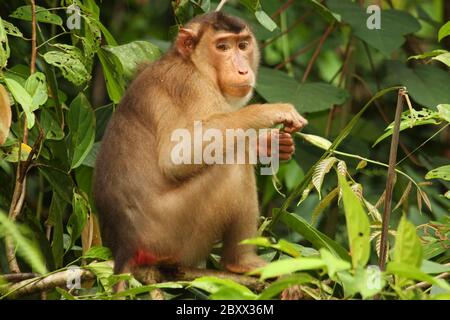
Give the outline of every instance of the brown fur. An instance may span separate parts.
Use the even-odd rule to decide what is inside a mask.
[[[220,32],[210,26],[205,29],[195,48],[188,47],[193,42],[177,41],[172,50],[139,73],[128,89],[121,103],[109,123],[97,158],[94,187],[95,199],[100,218],[104,243],[111,248],[115,259],[115,273],[124,272],[132,261],[135,254],[139,250],[147,252],[161,261],[168,261],[183,265],[194,265],[206,258],[215,242],[222,239],[224,244],[223,259],[225,264],[230,270],[243,272],[263,264],[251,245],[237,245],[241,240],[255,236],[259,211],[253,165],[176,165],[171,162],[170,153],[174,144],[170,139],[173,130],[179,128],[192,130],[194,120],[202,120],[204,130],[209,127],[224,130],[228,128],[268,128],[278,123],[284,123],[288,132],[298,131],[306,122],[291,105],[284,104],[262,105],[253,105],[237,110],[224,93],[218,82],[219,72],[237,73],[231,64],[226,71],[222,68],[225,63],[219,56],[214,56],[207,42]],[[253,76],[255,76],[259,55],[253,35],[253,49],[245,58]],[[232,20],[230,28],[237,31],[236,20],[215,14],[217,26]],[[200,28],[206,24],[200,17],[188,25],[201,23]],[[202,19],[209,19],[214,26],[214,15]],[[247,26],[238,30],[249,34]],[[189,54],[182,56],[181,51]]]

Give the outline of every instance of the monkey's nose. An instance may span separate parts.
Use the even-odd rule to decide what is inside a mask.
[[[239,74],[242,75],[247,75],[248,74],[248,70],[238,70]]]

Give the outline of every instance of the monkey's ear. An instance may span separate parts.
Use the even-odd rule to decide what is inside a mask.
[[[187,57],[193,52],[195,45],[196,39],[196,35],[194,31],[190,29],[182,28],[179,31],[175,44],[177,50],[183,57]]]

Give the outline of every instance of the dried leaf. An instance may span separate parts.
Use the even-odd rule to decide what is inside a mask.
[[[330,170],[334,164],[337,160],[335,157],[330,157],[328,158],[323,160],[319,162],[317,166],[315,167],[312,179],[312,182],[319,194],[319,199],[321,199],[321,187],[325,176]]]
[[[398,208],[407,200],[411,190],[412,186],[412,182],[410,180],[402,195],[399,201],[395,207],[394,207],[393,211],[394,211]]]
[[[12,117],[11,113],[10,102],[8,94],[4,87],[0,84],[0,145],[2,145],[6,140],[9,133],[9,131],[11,124],[11,117]]]

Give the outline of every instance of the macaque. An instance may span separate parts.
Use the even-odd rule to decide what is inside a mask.
[[[223,241],[222,264],[228,271],[242,273],[263,266],[266,262],[257,255],[255,246],[239,244],[243,240],[256,236],[259,211],[254,169],[254,164],[208,164],[204,162],[174,163],[172,155],[176,142],[172,138],[172,132],[181,128],[193,133],[195,121],[201,121],[203,130],[214,129],[225,134],[226,129],[266,129],[283,124],[282,132],[270,131],[266,139],[278,138],[280,160],[288,160],[294,151],[294,141],[290,135],[305,126],[307,122],[292,105],[284,103],[246,105],[252,96],[260,55],[254,35],[245,21],[217,12],[196,16],[181,29],[171,49],[157,61],[142,69],[131,84],[108,125],[96,163],[94,187],[94,196],[99,215],[104,243],[111,248],[115,261],[115,273],[129,272],[136,265],[168,265],[195,266],[206,259],[215,243]]]

